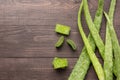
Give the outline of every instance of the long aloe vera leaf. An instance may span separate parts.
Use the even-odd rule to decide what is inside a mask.
[[[103,41],[100,36],[97,29],[96,30],[95,25],[92,20],[88,6],[88,4],[87,0],[83,0],[84,10],[84,12],[87,24],[88,24],[88,29],[89,27],[90,33],[91,33],[94,40],[98,49],[99,49],[99,51],[103,59],[104,59],[104,53],[105,47]]]
[[[117,74],[116,72],[116,74],[117,80],[120,80],[120,63],[119,65],[120,61],[120,47],[119,43],[115,30],[114,31],[113,20],[112,22],[107,14],[106,12],[105,15],[105,16],[108,22],[109,26],[108,26],[110,33],[110,34],[112,41],[113,49],[115,58],[114,62]]]
[[[92,63],[96,73],[99,79],[100,80],[105,80],[104,76],[104,72],[102,66],[97,57],[92,49],[91,45],[90,45],[89,41],[86,36],[84,31],[83,30],[81,22],[81,19],[77,21],[79,22],[78,25],[79,31],[81,35],[86,48],[87,52]],[[80,7],[80,12],[79,17],[81,17],[82,7]]]
[[[111,61],[110,56],[111,55],[111,52],[110,53],[105,50],[105,55],[106,55],[105,61],[104,64],[106,63],[106,60],[109,60],[110,59],[110,62],[108,63],[109,64],[107,68],[107,65],[106,66],[104,65],[104,69],[105,69],[105,74],[106,75],[105,78],[106,78],[106,80],[112,80],[113,78],[112,77],[114,76],[112,75],[111,70],[113,70],[114,74],[117,75],[116,69],[114,64],[116,64],[114,63],[114,64],[113,63],[115,60],[113,60],[113,62]],[[113,23],[113,18],[114,18],[114,11],[115,11],[116,0],[111,0],[110,8],[109,8],[109,12],[108,12],[109,19]],[[106,26],[107,26],[107,31],[108,31],[109,22],[108,21]],[[109,51],[111,51],[111,47],[109,47],[110,48]],[[109,53],[108,57],[107,56],[106,54]],[[113,68],[111,68],[112,66]],[[109,32],[110,33],[110,31]],[[111,57],[113,57],[111,56]],[[107,59],[107,58],[109,58]],[[112,37],[111,37],[112,38]],[[107,46],[107,45],[106,45]]]
[[[86,74],[88,70],[89,66],[91,62],[88,55],[85,47],[83,48],[78,60],[73,69],[70,75],[68,80],[84,80]],[[95,26],[98,31],[100,30],[100,26],[102,21],[103,10],[104,0],[99,0],[98,7],[97,11],[95,16],[94,23],[96,26]],[[90,43],[90,45],[91,45],[93,50],[95,50],[95,46],[96,48],[95,43],[93,39],[91,34],[89,34],[88,39]],[[80,21],[80,14],[79,16],[80,12],[80,8],[78,14],[78,18]],[[83,1],[80,6],[81,8],[83,5]]]
[[[106,31],[106,35],[105,44],[105,48],[104,61],[104,70],[105,76],[105,80],[113,80],[113,56],[112,47],[112,43],[110,33],[108,27],[109,26],[107,23]]]

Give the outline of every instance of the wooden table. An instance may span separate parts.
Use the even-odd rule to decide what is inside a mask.
[[[0,0],[0,80],[67,80],[67,79],[73,68],[77,60],[84,45],[80,35],[78,31],[77,24],[77,14],[79,7],[79,5],[81,1],[77,0],[24,0]],[[55,33],[54,31],[56,23],[60,23],[62,24],[71,26],[72,30],[71,31],[70,36],[66,37],[66,39],[70,38],[74,40],[77,44],[78,48],[75,52],[71,50],[69,46],[68,46],[65,42],[63,47],[58,50],[54,47],[54,45],[58,39],[60,35]],[[54,70],[51,63],[54,57],[57,57],[64,57],[68,59],[69,61],[69,66],[66,70],[58,71]],[[118,35],[119,40],[120,42],[120,9],[119,11],[120,5],[120,0],[117,0],[116,10],[114,19],[114,23],[115,29]],[[97,6],[97,1],[99,0],[88,0],[89,2],[89,6],[93,19]],[[85,80],[97,80],[97,77],[92,66],[91,66],[89,70]],[[100,33],[104,41],[105,33],[105,23],[106,21],[104,17],[103,20],[101,29],[101,33]],[[86,25],[84,15],[82,18],[84,29],[87,35],[89,32],[88,28]],[[108,11],[110,2],[110,0],[105,0],[105,5],[103,10]],[[96,55],[100,58],[98,54]]]

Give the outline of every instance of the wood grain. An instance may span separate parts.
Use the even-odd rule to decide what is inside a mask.
[[[0,0],[0,80],[67,80],[68,77],[77,60],[84,45],[80,35],[78,31],[77,24],[77,14],[81,0]],[[54,31],[56,23],[60,23],[62,24],[71,26],[72,30],[71,31],[70,36],[66,36],[66,39],[69,38],[73,39],[77,45],[78,46],[77,51],[73,52],[65,42],[61,49],[55,49],[54,45],[59,37],[60,35],[55,33],[55,31]],[[66,70],[58,71],[53,70],[51,62],[55,56],[68,58],[69,62],[69,66]],[[120,27],[119,29],[120,23],[119,24],[120,19],[120,11],[119,9],[120,5],[120,1],[118,0],[117,1],[116,10],[114,20],[115,29],[118,35],[117,35],[120,42]],[[89,2],[89,6],[92,17],[93,19],[94,17],[97,6],[97,0],[88,0]],[[92,66],[91,66],[86,76],[85,80],[97,80],[97,77]],[[106,21],[104,17],[103,20],[100,34],[103,40],[104,40],[105,34],[105,25]],[[87,35],[88,35],[89,31],[86,25],[86,23],[83,14],[82,18],[82,22],[84,26],[83,28]],[[110,0],[105,0],[105,5],[103,10],[108,11],[110,3]],[[99,54],[96,55],[100,58]],[[98,53],[97,49],[95,53]]]

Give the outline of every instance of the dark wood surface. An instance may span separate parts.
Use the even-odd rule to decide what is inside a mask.
[[[77,60],[84,45],[77,28],[77,14],[80,2],[82,2],[78,0],[0,0],[0,80],[67,80]],[[58,50],[54,47],[54,45],[59,37],[60,35],[55,33],[54,31],[56,22],[57,23],[61,23],[62,24],[71,26],[72,30],[71,31],[70,36],[66,37],[66,39],[69,38],[73,39],[77,44],[78,48],[75,52],[71,50],[69,46],[65,43],[63,47]],[[54,70],[51,63],[54,57],[64,57],[68,59],[69,61],[69,66],[66,70],[60,71],[58,71]],[[120,0],[117,0],[116,10],[115,12],[114,23],[115,29],[118,35],[119,40],[120,42],[120,34],[119,36],[120,30],[120,9],[119,11],[120,4]],[[89,6],[93,19],[97,6],[97,1],[99,0],[88,0],[89,2]],[[92,66],[91,66],[89,70],[85,80],[97,80],[97,77]],[[101,33],[100,33],[104,41],[105,29],[105,23],[106,21],[104,17],[103,19]],[[110,2],[110,0],[105,0],[105,5],[103,10],[108,11]],[[88,35],[89,31],[86,25],[84,17],[82,17],[83,24],[84,26],[84,30]],[[97,56],[100,58],[99,54]]]

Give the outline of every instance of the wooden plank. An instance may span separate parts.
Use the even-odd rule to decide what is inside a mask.
[[[77,58],[68,58],[69,63],[69,67],[67,69],[63,70],[55,70],[52,68],[52,64],[51,63],[53,59],[54,58],[33,58],[35,59],[29,58],[0,58],[0,80],[44,80],[42,79],[47,80],[67,80],[71,71],[73,67],[76,62]],[[87,80],[96,80],[97,78],[95,73],[93,67],[90,67],[90,71],[89,69],[87,76],[86,77]],[[91,79],[89,79],[89,76],[91,76]]]
[[[58,80],[63,79],[63,80],[67,79],[70,72],[73,66],[76,61],[76,59],[70,59],[69,57],[69,64],[70,66],[65,70],[63,70],[57,71],[52,68],[52,64],[51,63],[53,59],[54,58],[33,58],[35,59],[29,58],[18,58],[20,59],[16,58],[3,58],[1,59],[0,60],[0,65],[1,63],[0,70],[0,80],[44,80],[42,79],[47,80]]]
[[[56,49],[54,46],[54,45],[57,41],[60,35],[59,35],[54,32],[54,28],[52,29],[50,29],[49,26],[45,26],[49,28],[46,29],[43,28],[45,27],[33,26],[2,26],[4,27],[0,27],[0,57],[52,57],[56,56],[67,57],[78,57],[83,47],[83,42],[78,31],[74,28],[73,28],[69,37],[66,37],[66,39],[70,38],[74,40],[78,47],[77,51],[72,51],[70,47],[66,44],[66,41],[64,44],[60,49]],[[104,36],[105,30],[102,30],[101,35]],[[118,30],[117,30],[118,32],[120,31]],[[87,29],[86,27],[85,29]],[[86,33],[88,33],[87,31]]]
[[[78,50],[74,52],[74,51],[71,50],[69,46],[65,43],[63,47],[60,49],[56,49],[54,46],[54,45],[58,39],[60,35],[56,34],[54,31],[54,29],[50,29],[49,26],[45,26],[49,28],[48,29],[44,29],[44,27],[34,26],[3,26],[5,27],[0,27],[0,50],[1,54],[0,52],[0,57],[52,57],[56,56],[67,57],[75,57],[79,56],[79,53],[82,48],[83,44],[79,44],[78,46]],[[70,33],[72,34],[70,38],[71,38],[77,43],[82,43],[82,40],[76,39],[79,38],[75,35],[78,35],[80,39],[79,33],[75,31]]]
[[[33,0],[26,0],[28,1],[24,0],[20,1],[21,0],[8,0],[5,5],[5,2],[2,0],[1,0],[0,11],[1,9],[0,18],[0,25],[54,25],[59,22],[59,23],[68,24],[72,26],[76,26],[77,14],[78,9],[79,7],[79,3],[75,3],[74,1],[70,0],[61,1],[57,0],[51,1],[53,0],[47,0],[43,1],[39,0],[31,1]],[[94,1],[90,1],[90,5],[91,13],[95,13],[95,10],[97,6],[97,4],[93,4],[98,2]],[[108,1],[110,0],[106,0],[106,4]],[[2,3],[4,2],[4,4]],[[107,4],[106,6],[108,6]],[[44,6],[44,10],[43,8]]]

